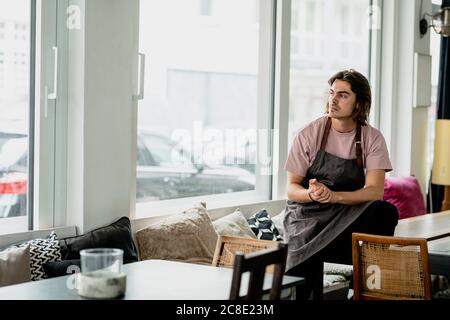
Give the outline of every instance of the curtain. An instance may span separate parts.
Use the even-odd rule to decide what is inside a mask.
[[[450,48],[449,50],[450,43],[450,37],[441,37],[440,57],[437,102],[437,119],[450,119]],[[444,186],[436,185],[432,184],[430,179],[431,188],[429,189],[429,193],[427,197],[427,208],[428,212],[438,212],[441,210],[441,206],[444,194]],[[441,7],[442,8],[450,6],[450,0],[443,0]],[[434,30],[430,28],[430,32],[434,32]]]

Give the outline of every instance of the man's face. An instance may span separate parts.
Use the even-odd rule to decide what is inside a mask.
[[[356,104],[356,94],[351,90],[351,86],[348,82],[341,80],[335,80],[331,87],[329,92],[328,103],[329,107],[328,110],[330,118],[342,119],[351,118]]]

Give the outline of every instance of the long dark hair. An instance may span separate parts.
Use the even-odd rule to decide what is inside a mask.
[[[352,116],[354,120],[358,123],[362,125],[366,125],[368,121],[368,117],[370,112],[371,102],[371,90],[369,82],[365,76],[358,72],[353,69],[346,70],[340,71],[335,74],[328,80],[328,83],[331,87],[335,80],[340,80],[345,81],[350,84],[352,90],[356,95],[356,105]],[[326,112],[328,112],[329,106],[327,101]]]

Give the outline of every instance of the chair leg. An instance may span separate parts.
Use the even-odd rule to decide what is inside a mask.
[[[323,261],[320,261],[316,262],[314,267],[312,276],[313,278],[313,300],[323,300],[323,278],[324,266]]]

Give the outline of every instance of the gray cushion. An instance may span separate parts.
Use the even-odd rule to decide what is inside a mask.
[[[271,219],[273,223],[277,229],[281,237],[284,238],[284,227],[283,223],[285,215],[285,210],[282,211],[282,212],[275,216]]]
[[[81,268],[81,263],[80,259],[71,259],[73,260],[69,260],[55,261],[44,264],[43,267],[45,271],[48,278],[63,276],[76,272],[80,272]]]
[[[345,277],[348,277],[352,276],[353,272],[353,266],[351,265],[333,263],[329,263],[327,262],[325,263],[324,264],[324,274],[337,275],[341,275]]]
[[[235,209],[237,210],[232,213],[227,215],[214,221],[213,220],[213,225],[217,233],[222,236],[234,236],[241,237],[252,238],[256,239],[256,236],[250,227],[245,217],[239,209]]]
[[[340,275],[324,274],[323,279],[323,287],[325,288],[330,287],[338,283],[342,283],[347,281],[347,280],[344,276]]]

